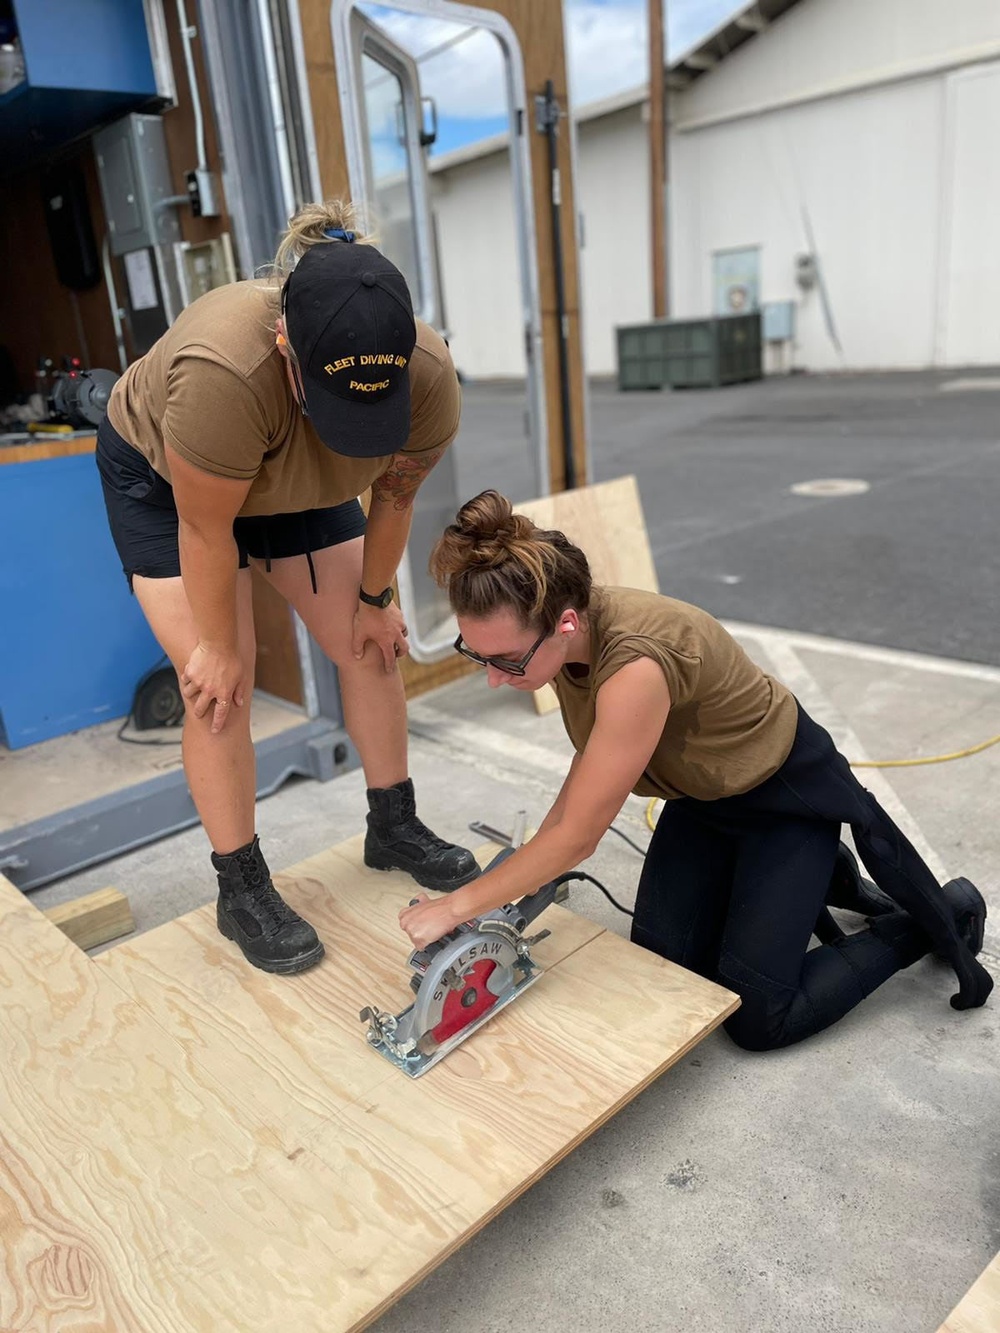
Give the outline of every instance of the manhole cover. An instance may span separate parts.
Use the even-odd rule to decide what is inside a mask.
[[[790,487],[791,494],[829,498],[851,495],[863,494],[870,489],[870,485],[866,480],[847,478],[827,478],[798,483]]]

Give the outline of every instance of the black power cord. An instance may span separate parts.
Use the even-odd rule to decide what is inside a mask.
[[[556,877],[555,884],[560,885],[575,881],[582,881],[589,882],[600,890],[613,906],[622,913],[630,917],[634,916],[633,912],[619,903],[601,882],[586,872],[574,871]]]
[[[642,856],[645,857],[647,850],[634,841],[613,824],[611,824],[608,830],[616,834],[632,848]]]
[[[124,743],[142,746],[176,746],[182,743],[181,739],[169,739],[155,738],[141,739],[123,734],[133,719],[133,712],[129,711],[128,716],[124,718],[116,734],[116,739]]]

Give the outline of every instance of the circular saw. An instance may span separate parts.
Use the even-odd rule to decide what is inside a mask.
[[[367,1040],[382,1056],[411,1077],[418,1077],[436,1064],[543,975],[542,970],[531,958],[530,949],[551,933],[546,930],[527,938],[525,931],[533,920],[566,891],[555,881],[514,904],[507,904],[459,926],[456,930],[409,957],[410,985],[415,994],[414,1003],[398,1015],[383,1013],[371,1005],[361,1010],[360,1019],[368,1023]],[[487,872],[513,852],[507,848],[487,868]]]

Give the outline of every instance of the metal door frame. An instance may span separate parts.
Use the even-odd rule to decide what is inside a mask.
[[[356,5],[352,5],[348,20],[351,32],[351,70],[360,69],[363,57],[367,54],[397,79],[403,96],[403,113],[411,211],[414,221],[414,249],[420,285],[419,302],[414,302],[416,316],[432,327],[441,329],[442,319],[438,296],[439,287],[433,236],[428,175],[419,137],[422,123],[422,107],[419,72],[415,60],[387,37],[379,26],[367,17]],[[359,192],[352,187],[352,197],[371,203],[375,197],[375,184],[366,152],[359,154],[362,188]],[[371,143],[371,136],[363,80],[359,80],[361,96],[357,109],[357,122],[362,142]]]
[[[516,31],[507,19],[489,10],[449,0],[388,0],[387,8],[484,29],[494,34],[501,48],[510,124],[509,148],[514,196],[515,235],[522,300],[522,324],[525,340],[529,437],[538,497],[550,494],[551,484],[542,338],[542,323],[529,135],[532,131],[523,61]],[[360,74],[356,17],[380,31],[359,9],[359,0],[332,0],[330,13],[344,141],[351,192],[355,199],[370,199],[371,193],[364,148],[364,89]],[[455,631],[447,621],[435,638],[427,642],[415,641],[411,627],[411,654],[416,662],[437,662],[450,651]],[[402,601],[412,604],[413,585],[407,552],[397,573]],[[419,116],[420,94],[419,75],[412,61],[416,76],[415,93]],[[406,60],[412,59],[388,38],[388,45]],[[426,198],[429,219],[429,193]]]

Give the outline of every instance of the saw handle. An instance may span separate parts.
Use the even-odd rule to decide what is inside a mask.
[[[514,910],[519,918],[523,918],[524,925],[517,925],[522,932],[526,926],[532,922],[547,908],[555,902],[560,885],[558,881],[553,881],[538,889],[535,893],[525,896],[515,905]]]
[[[531,894],[523,896],[516,904],[508,904],[499,910],[520,933],[555,901],[560,887],[559,881],[552,881]],[[483,873],[487,873],[514,854],[515,848],[508,847],[502,849],[490,862]]]

